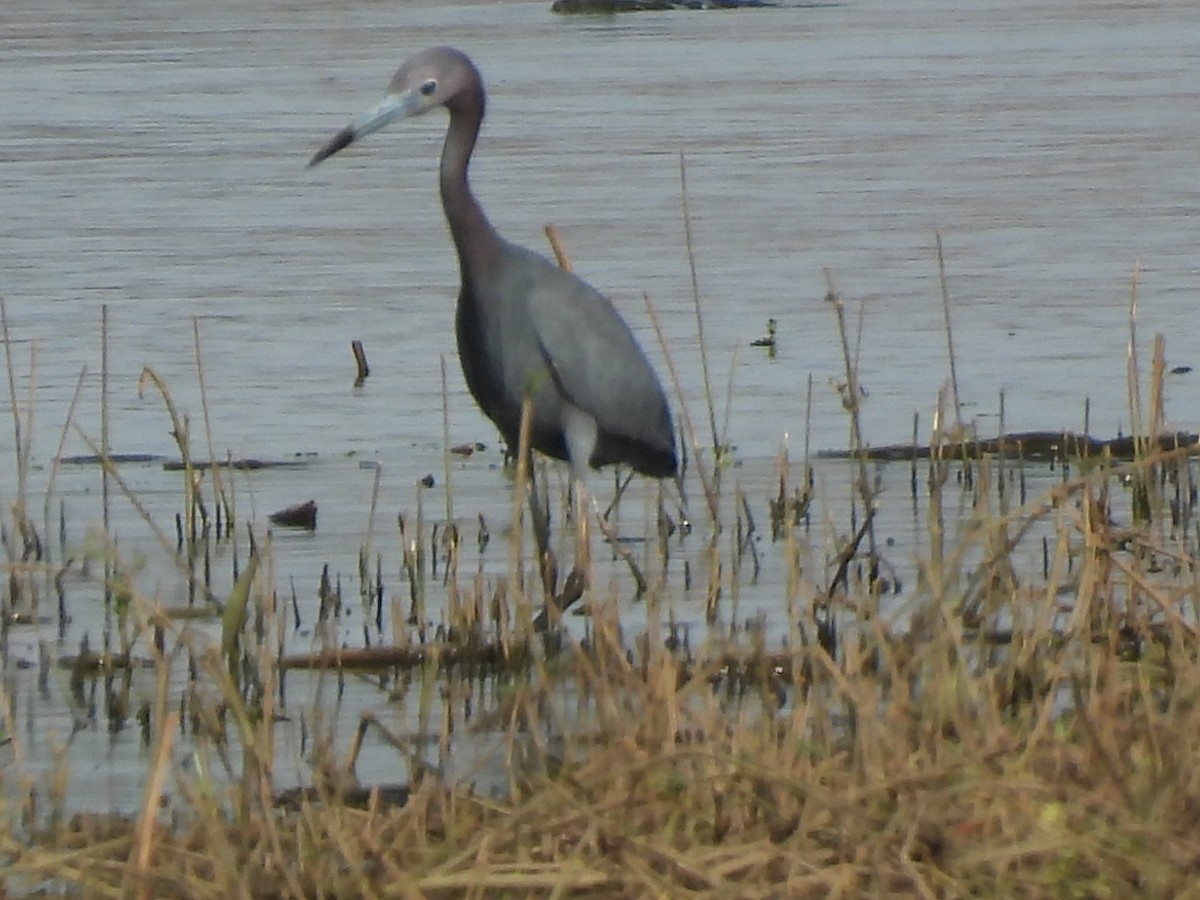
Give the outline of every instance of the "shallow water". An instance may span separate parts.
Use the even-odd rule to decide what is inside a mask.
[[[841,345],[821,269],[828,267],[862,336],[850,336],[865,389],[864,434],[874,444],[909,440],[915,410],[927,432],[937,391],[949,375],[934,234],[943,234],[963,416],[992,433],[1002,391],[1007,429],[1082,427],[1088,398],[1092,431],[1106,436],[1129,427],[1125,366],[1131,274],[1139,268],[1138,328],[1144,362],[1154,331],[1167,334],[1168,365],[1195,365],[1189,336],[1196,330],[1195,167],[1199,11],[1191,4],[994,2],[948,11],[944,4],[862,1],[832,7],[568,18],[550,15],[548,3],[438,5],[295,2],[235,6],[143,0],[40,5],[6,11],[0,105],[8,139],[0,152],[0,277],[16,359],[18,405],[33,397],[31,492],[38,510],[80,369],[87,368],[75,422],[95,440],[100,436],[100,308],[107,304],[110,432],[113,450],[177,456],[162,402],[136,389],[144,365],[162,374],[191,423],[196,456],[208,456],[193,344],[193,319],[199,322],[213,455],[278,459],[316,453],[310,467],[237,477],[239,518],[264,528],[267,512],[313,497],[321,507],[316,535],[275,535],[276,583],[311,592],[326,561],[355,596],[355,555],[366,535],[377,464],[382,467],[374,536],[396,573],[395,513],[415,510],[419,479],[432,472],[439,485],[422,494],[429,518],[444,516],[442,364],[444,360],[450,442],[484,441],[489,449],[453,466],[455,517],[507,522],[510,496],[493,430],[466,395],[452,340],[456,268],[438,206],[434,172],[445,120],[434,115],[381,134],[310,172],[303,165],[332,132],[376,99],[404,55],[433,43],[454,43],[474,56],[491,88],[488,120],[472,171],[475,186],[500,230],[514,240],[544,248],[543,224],[556,223],[578,272],[611,295],[665,374],[642,294],[653,302],[701,444],[709,432],[681,207],[680,154],[685,154],[692,241],[719,427],[732,368],[728,432],[756,515],[776,488],[776,454],[788,442],[793,463],[803,457],[807,379],[813,378],[810,447],[843,448],[848,428],[834,384],[844,378]],[[40,698],[21,662],[73,650],[84,631],[95,641],[103,614],[82,605],[61,644],[53,626],[12,630],[4,672],[31,742],[71,719],[55,689]],[[124,804],[141,771],[135,734],[108,735],[94,725],[74,737],[71,756],[96,767],[83,782],[99,804]],[[52,522],[64,502],[73,546],[100,520],[98,471],[68,466],[53,485]],[[153,463],[122,468],[131,488],[171,536],[182,481]],[[818,468],[822,501],[812,539],[818,561],[846,523],[847,471],[833,462]],[[879,516],[903,564],[921,552],[919,520],[900,475]],[[742,610],[778,614],[785,564],[768,550]],[[1197,375],[1169,378],[1167,417],[1177,427],[1196,427]],[[150,531],[114,489],[114,527],[123,548],[152,547]],[[181,579],[152,565],[139,587],[179,602]],[[349,342],[364,340],[373,375],[355,390]],[[777,356],[747,346],[771,317],[780,322]],[[498,540],[482,555],[485,572],[504,572],[508,556]],[[3,464],[0,493],[7,506],[17,495],[15,465]],[[635,497],[624,527],[640,535],[645,504]],[[15,460],[13,429],[0,427],[0,460]],[[363,688],[352,708],[396,709]],[[82,436],[68,428],[64,453],[89,453]],[[693,598],[685,598],[681,619],[703,618]]]

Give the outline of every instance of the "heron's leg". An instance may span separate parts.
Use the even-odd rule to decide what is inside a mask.
[[[550,544],[550,528],[548,507],[543,503],[539,489],[531,438],[533,417],[533,408],[531,400],[528,396],[523,399],[517,445],[518,483],[524,480],[537,553],[539,571],[541,576],[545,598],[548,604],[556,595],[557,585],[557,561]],[[539,619],[538,630],[544,630],[547,625],[545,609]]]
[[[565,403],[563,414],[563,427],[572,473],[572,498],[575,504],[576,524],[576,567],[586,580],[590,580],[591,564],[589,517],[590,513],[590,500],[586,486],[586,478],[590,462],[596,443],[598,431],[595,419],[572,403]]]
[[[563,432],[573,475],[576,481],[585,481],[598,437],[598,427],[595,418],[570,402],[565,402],[563,408]]]
[[[576,516],[577,529],[576,562],[562,583],[561,590],[557,589],[557,561],[549,545],[549,513],[540,498],[530,465],[530,507],[533,514],[535,534],[538,538],[541,569],[546,596],[546,604],[533,622],[535,632],[541,633],[558,624],[563,613],[584,594],[590,578],[590,547],[588,533],[587,493],[573,476],[571,481],[572,501],[577,505]]]
[[[545,597],[550,598],[554,596],[557,590],[558,564],[550,542],[550,524],[548,508],[539,490],[534,458],[531,452],[527,456],[527,468],[529,484],[528,500],[533,531],[538,553],[539,571],[541,575]]]
[[[590,581],[591,563],[590,530],[589,524],[590,514],[590,499],[585,483],[577,478],[572,478],[573,497],[576,509],[576,542],[575,565],[589,582]]]

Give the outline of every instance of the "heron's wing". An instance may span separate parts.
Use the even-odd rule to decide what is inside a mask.
[[[595,419],[599,430],[655,445],[664,425],[670,435],[669,415],[664,394],[655,374],[629,328],[608,299],[581,280],[537,256],[544,265],[530,283],[527,308],[541,348],[566,398]]]

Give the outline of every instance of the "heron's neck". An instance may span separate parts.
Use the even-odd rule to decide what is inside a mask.
[[[440,188],[443,207],[458,254],[463,275],[484,265],[498,247],[498,237],[471,190],[468,181],[467,170],[482,122],[485,102],[482,86],[478,90],[461,93],[450,108],[450,121],[440,163]]]

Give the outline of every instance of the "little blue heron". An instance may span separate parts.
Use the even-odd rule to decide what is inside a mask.
[[[570,462],[575,479],[582,481],[587,469],[622,463],[645,475],[661,478],[677,474],[673,423],[663,388],[626,323],[607,298],[585,282],[536,253],[506,241],[495,231],[469,187],[467,169],[484,117],[486,94],[479,72],[467,55],[450,47],[436,47],[413,56],[398,69],[383,100],[337,134],[311,158],[310,167],[390,123],[443,106],[449,111],[449,123],[440,161],[440,194],[459,262],[461,282],[456,314],[457,346],[467,385],[481,409],[495,424],[513,451],[517,449],[523,401],[528,397],[532,406],[531,445],[545,455]]]

